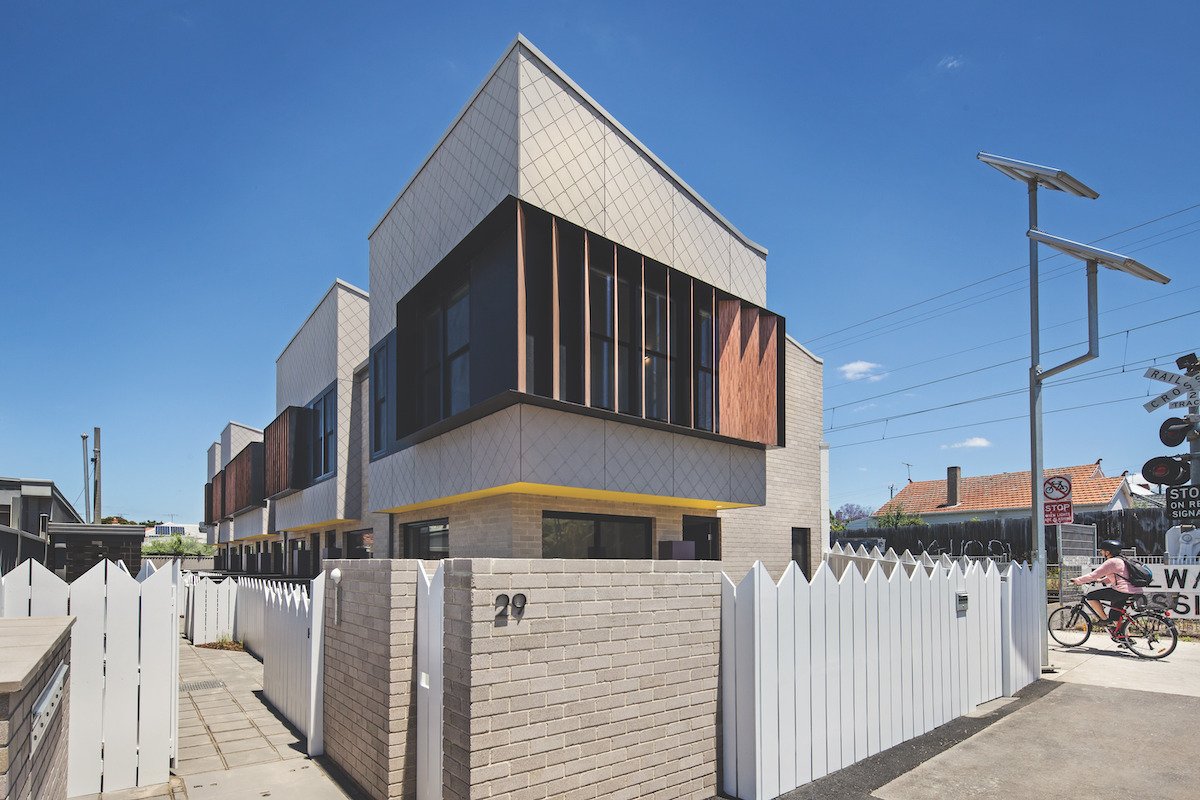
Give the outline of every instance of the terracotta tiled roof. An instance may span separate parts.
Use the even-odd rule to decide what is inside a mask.
[[[920,481],[909,483],[888,503],[875,512],[875,517],[901,505],[906,513],[925,515],[946,512],[994,511],[1003,509],[1030,508],[1031,502],[1029,471],[980,476],[963,476],[959,483],[959,504],[947,507],[947,480]],[[1119,490],[1124,478],[1104,476],[1099,463],[1069,467],[1045,469],[1044,476],[1067,475],[1071,477],[1073,502],[1078,506],[1109,504]]]

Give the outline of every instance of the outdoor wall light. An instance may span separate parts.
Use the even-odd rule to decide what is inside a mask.
[[[329,578],[332,583],[334,588],[333,597],[333,613],[335,625],[339,623],[340,589],[340,584],[342,577],[342,573],[340,568],[334,568],[329,574]]]

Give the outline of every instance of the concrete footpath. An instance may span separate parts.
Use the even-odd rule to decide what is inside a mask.
[[[1146,662],[1118,648],[1106,637],[1095,637],[1077,650],[1051,646],[1051,661],[1059,670],[1021,691],[1016,699],[1003,699],[986,704],[970,717],[959,718],[931,732],[785,795],[786,800],[936,800],[1036,798],[1086,798],[1124,795],[1170,800],[1198,797],[1190,766],[1200,762],[1200,738],[1190,735],[1194,721],[1200,718],[1200,644],[1181,642],[1170,659]]]
[[[199,649],[181,640],[180,679],[180,747],[177,771],[189,800],[247,800],[268,797],[285,797],[289,800],[345,800],[356,797],[342,787],[318,762],[307,758],[304,738],[262,698],[262,664],[248,653]]]

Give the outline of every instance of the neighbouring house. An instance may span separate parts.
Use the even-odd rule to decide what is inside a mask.
[[[767,308],[766,250],[735,227],[527,40],[517,37],[369,235],[370,295],[338,280],[277,360],[276,420],[232,443],[229,431],[210,447],[205,522],[216,525],[221,562],[229,569],[311,575],[325,556],[358,554],[397,558],[492,557],[723,560],[739,571],[762,559],[777,575],[793,559],[809,572],[821,558],[827,523],[826,456],[821,437],[822,361],[786,334],[784,318]]]
[[[6,572],[30,557],[43,563],[48,563],[49,527],[50,522],[69,522],[82,523],[83,519],[52,480],[39,479],[0,477],[0,575]]]
[[[141,569],[142,549],[146,527],[139,525],[68,523],[50,522],[48,529],[53,554],[51,567],[59,577],[69,583],[82,575],[98,563],[106,559],[115,562],[123,562],[131,574],[136,575]]]
[[[1030,471],[964,477],[959,466],[948,467],[946,480],[911,481],[890,501],[874,512],[866,527],[872,526],[879,517],[897,508],[902,508],[905,513],[920,516],[927,524],[963,522],[973,520],[1028,517],[1031,509]],[[1045,477],[1061,475],[1070,476],[1075,513],[1118,511],[1133,507],[1134,501],[1125,475],[1107,477],[1099,460],[1091,464],[1045,469]]]

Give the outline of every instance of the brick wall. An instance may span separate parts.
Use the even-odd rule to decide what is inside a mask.
[[[683,516],[713,516],[715,512],[657,505],[524,494],[505,494],[393,515],[393,530],[398,532],[404,524],[446,518],[450,525],[450,552],[452,558],[540,558],[542,554],[542,511],[554,511],[648,517],[653,518],[654,545],[653,554],[657,557],[659,541],[681,540]]]
[[[415,664],[416,561],[375,559],[365,560],[330,559],[322,564],[326,573],[337,567],[343,574],[338,588],[328,583],[325,611],[324,658],[324,731],[326,756],[345,772],[372,800],[415,796],[415,697],[413,677]]]
[[[821,490],[822,363],[789,339],[786,344],[786,448],[768,449],[766,464],[766,506],[718,512],[722,519],[722,556],[728,572],[736,582],[756,560],[762,560],[772,576],[778,579],[791,559],[791,528],[809,528],[809,575],[820,562],[822,550],[821,538],[823,509]]]
[[[60,641],[46,651],[32,677],[22,689],[0,694],[0,800],[34,798],[38,800],[61,800],[66,798],[67,738],[67,721],[69,713],[69,686],[43,740],[31,757],[31,738],[32,708],[59,665],[70,660],[70,634],[65,632]]]
[[[542,798],[711,798],[716,794],[718,752],[717,727],[721,564],[694,562],[454,559],[446,562],[444,789],[446,799],[499,797],[526,800]],[[525,593],[529,600],[523,619],[496,620],[492,605],[497,594]]]

